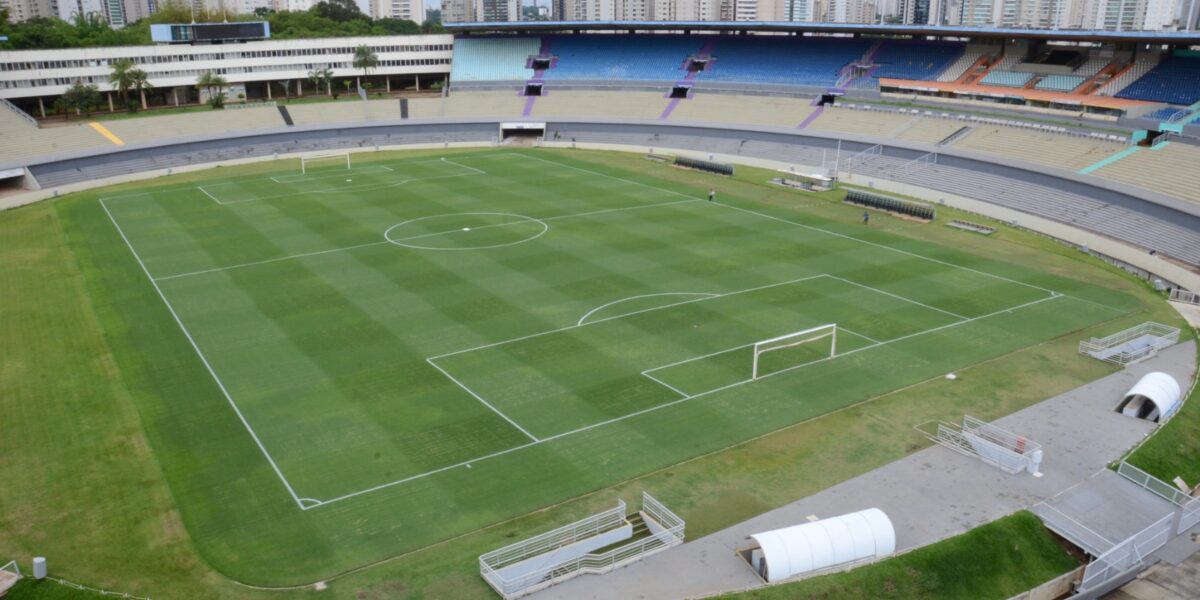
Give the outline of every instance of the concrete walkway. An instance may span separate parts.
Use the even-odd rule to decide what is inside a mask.
[[[1150,433],[1155,425],[1119,415],[1114,410],[1121,397],[1143,375],[1152,371],[1165,371],[1182,383],[1190,381],[1196,367],[1194,341],[1171,348],[1146,361],[996,421],[1001,426],[1042,444],[1045,452],[1041,479],[1025,474],[1011,475],[942,447],[929,448],[772,511],[603,576],[582,576],[535,594],[534,599],[664,599],[685,598],[758,587],[763,583],[734,553],[750,534],[803,523],[811,516],[824,518],[873,507],[882,508],[896,526],[898,551],[920,547],[963,532],[1060,494],[1094,475]]]

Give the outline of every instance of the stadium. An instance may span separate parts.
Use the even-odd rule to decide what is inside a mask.
[[[540,22],[449,24],[450,34],[274,41],[227,27],[169,34],[224,43],[0,51],[0,223],[4,338],[0,377],[0,592],[12,598],[829,598],[1200,598],[1200,408],[1194,395],[1200,315],[1200,34],[769,22]],[[145,69],[151,84],[125,90],[109,84],[111,66],[124,59]],[[79,83],[100,86],[88,107],[69,99]]]

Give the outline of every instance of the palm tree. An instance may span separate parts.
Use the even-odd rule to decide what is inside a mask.
[[[142,108],[147,109],[146,91],[154,88],[154,86],[148,82],[148,75],[143,69],[131,69],[126,72],[129,79],[129,88],[138,92],[140,99]]]
[[[375,68],[378,64],[378,58],[375,52],[368,46],[364,44],[357,47],[355,51],[352,64],[355,69],[363,69],[364,76],[368,76],[371,69]],[[361,80],[356,78],[359,87],[361,88]]]
[[[125,58],[117,60],[111,64],[112,72],[109,77],[109,81],[116,89],[123,105],[128,103],[128,92],[132,84],[131,71],[136,71],[134,64],[130,59]]]
[[[219,108],[224,105],[224,95],[223,90],[228,87],[228,83],[226,79],[210,71],[206,71],[197,78],[196,87],[205,89],[209,93],[209,98],[208,102],[213,109]]]
[[[310,81],[312,81],[315,87],[319,88],[320,83],[323,82],[326,86],[328,95],[332,95],[331,80],[334,75],[332,69],[326,67],[318,69],[315,69],[308,72],[308,77]]]

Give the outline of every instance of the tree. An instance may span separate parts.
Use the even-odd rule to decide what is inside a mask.
[[[204,88],[209,95],[208,102],[213,109],[223,108],[225,99],[224,89],[229,85],[226,79],[210,71],[206,71],[197,78],[196,89]]]
[[[332,96],[333,93],[331,83],[333,72],[328,66],[323,68],[315,69],[308,72],[308,79],[313,82],[314,86],[319,89],[320,84],[323,83],[327,89],[327,94]]]
[[[135,68],[130,70],[126,73],[129,80],[129,88],[137,92],[141,102],[142,109],[148,108],[146,97],[146,90],[153,89],[153,85],[148,82],[148,75],[144,70]]]
[[[123,106],[128,104],[128,91],[132,87],[133,79],[132,71],[139,71],[130,59],[123,58],[117,60],[111,64],[112,71],[109,77],[109,81],[116,90]]]
[[[364,44],[358,46],[355,50],[352,64],[354,68],[363,70],[364,76],[369,76],[370,71],[378,66],[378,58],[373,49]],[[358,80],[360,88],[362,80]]]
[[[100,103],[100,95],[96,85],[84,85],[80,80],[76,80],[55,103],[63,111],[65,119],[69,119],[69,111],[74,110],[77,114],[81,112],[89,112]]]
[[[344,22],[358,20],[369,20],[369,17],[363,14],[354,0],[323,0],[312,7],[311,12],[316,15],[333,21]]]

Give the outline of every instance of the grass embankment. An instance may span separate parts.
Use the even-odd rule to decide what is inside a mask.
[[[730,600],[803,600],[807,599],[834,600],[912,600],[936,598],[942,600],[1001,600],[1027,590],[1077,567],[1079,563],[1059,546],[1037,517],[1027,512],[1020,512],[965,533],[884,561],[852,570],[726,597]]]
[[[170,353],[180,361],[161,369],[138,368],[137,354],[151,350],[131,345],[118,320],[101,327],[97,313],[108,315],[116,308],[92,305],[135,299],[88,296],[79,262],[113,272],[126,251],[121,247],[81,259],[74,251],[91,243],[57,218],[95,197],[75,196],[7,212],[0,216],[0,276],[6,301],[0,308],[0,333],[29,343],[0,345],[0,453],[13,459],[0,462],[0,557],[49,556],[52,573],[91,584],[159,598],[259,597],[261,593],[234,585],[214,573],[198,556],[178,514],[131,396],[152,405],[146,394],[171,382],[171,370],[194,369],[188,352]],[[438,544],[330,583],[329,597],[493,598],[477,575],[474,555],[606,507],[618,496],[631,500],[642,488],[653,492],[688,519],[689,537],[698,537],[895,460],[926,445],[910,426],[935,418],[953,418],[967,411],[986,419],[1002,416],[1110,372],[1104,364],[1076,356],[1077,335],[1068,335],[962,370],[959,381],[932,380],[758,439],[579,497],[563,504]],[[1076,281],[1102,285],[1138,298],[1135,313],[1093,329],[1108,332],[1127,322],[1179,319],[1142,284],[1066,247],[1026,233],[1004,228],[990,239],[936,225],[880,217],[871,227],[908,240],[932,241],[976,257],[1027,265]],[[856,223],[862,209],[841,205],[839,194],[813,196],[762,184],[768,171],[743,169],[731,180],[651,164],[636,156],[576,151],[573,156],[701,188],[715,185],[722,196],[747,197],[781,212],[814,213],[837,222]],[[132,285],[145,285],[140,272],[109,274]],[[252,165],[221,170],[232,175],[279,167]],[[170,181],[199,180],[212,172],[186,174]],[[160,335],[174,335],[172,323],[159,323]],[[165,423],[172,415],[149,414]],[[160,422],[158,436],[172,431]],[[185,388],[172,388],[175,394],[192,394]],[[176,461],[182,473],[189,465]]]

